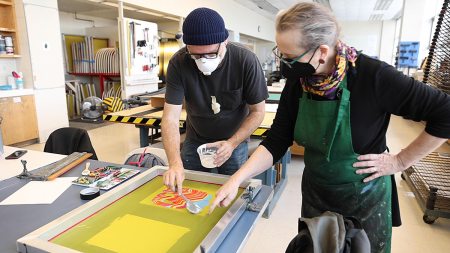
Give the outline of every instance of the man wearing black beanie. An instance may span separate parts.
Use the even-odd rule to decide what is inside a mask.
[[[206,168],[202,166],[197,150],[199,146],[206,143],[208,147],[214,147],[218,149],[213,162],[220,174],[233,174],[248,159],[248,151],[247,140],[252,133],[262,122],[265,112],[265,100],[268,96],[267,88],[262,68],[255,54],[237,43],[227,43],[228,34],[223,19],[216,11],[206,8],[199,8],[192,11],[186,18],[183,24],[183,41],[187,46],[178,51],[170,60],[167,71],[165,103],[162,124],[163,145],[169,159],[169,169],[164,175],[164,184],[174,190],[176,184],[180,193],[184,176],[184,169],[210,172],[212,168]],[[187,116],[187,125],[186,138],[180,153],[179,119],[181,114],[183,99],[185,100]]]

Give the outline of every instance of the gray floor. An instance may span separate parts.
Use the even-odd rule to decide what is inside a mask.
[[[69,126],[72,127],[84,129],[88,131],[91,130],[98,128],[107,126],[108,125],[113,124],[115,123],[104,121],[103,121],[100,123],[93,123],[86,121],[85,122],[79,121],[75,121],[71,120],[73,121],[69,121]]]

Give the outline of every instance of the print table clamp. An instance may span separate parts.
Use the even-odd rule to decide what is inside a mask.
[[[254,199],[261,186],[257,186],[259,187],[255,190],[255,187],[250,186],[246,188],[246,190],[242,196],[243,199],[247,200],[247,210],[255,212],[258,212],[262,210],[263,206],[258,203],[254,201]]]
[[[167,169],[168,167],[156,166],[148,170],[133,178],[114,189],[79,207],[31,233],[21,238],[17,242],[17,250],[20,252],[77,252],[70,248],[52,242],[52,238],[68,231],[75,225],[90,218],[94,214],[101,215],[100,210],[105,210],[112,207],[116,201],[137,192],[139,188],[160,177]],[[226,212],[222,215],[205,236],[201,236],[200,244],[194,245],[194,252],[233,252],[238,250],[245,241],[245,239],[237,243],[228,241],[229,233],[239,234],[238,238],[247,238],[254,227],[254,223],[259,219],[273,196],[273,190],[266,186],[262,186],[260,180],[250,180],[241,184],[241,189],[249,188],[245,195],[243,191],[235,200]],[[224,184],[228,180],[228,176],[186,170],[185,175],[187,180],[218,185]],[[247,207],[248,202],[243,196],[259,201],[261,212],[248,212]],[[130,210],[120,209],[125,213]],[[225,243],[228,249],[223,249]],[[250,227],[248,222],[253,223]],[[202,219],[195,218],[197,221]],[[249,187],[253,187],[251,191]]]

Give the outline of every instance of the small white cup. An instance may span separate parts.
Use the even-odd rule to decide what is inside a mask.
[[[214,157],[217,151],[217,148],[215,147],[206,147],[206,144],[203,144],[197,148],[197,152],[199,155],[202,166],[206,168],[214,168],[218,166],[214,165]]]
[[[24,87],[23,79],[21,78],[16,78],[15,80],[16,88],[19,89],[23,89]]]

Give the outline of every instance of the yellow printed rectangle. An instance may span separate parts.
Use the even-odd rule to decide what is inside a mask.
[[[169,208],[162,205],[154,198],[166,188],[163,183],[162,175],[157,177],[146,183],[130,193],[122,197],[112,204],[82,221],[50,240],[54,243],[71,249],[83,252],[150,252],[154,253],[165,252],[193,252],[229,208],[218,208],[212,214],[208,215],[208,207],[204,208],[201,213],[194,215],[190,213],[184,208]],[[220,187],[220,185],[206,183],[195,181],[185,180],[182,187],[205,192],[212,197]],[[204,198],[208,205],[212,202],[212,198]],[[242,194],[243,189],[239,189],[238,195]],[[201,204],[201,200],[196,203]]]
[[[86,243],[98,249],[103,249],[112,252],[169,252],[175,242],[182,238],[185,234],[189,232],[188,228],[183,227],[176,225],[149,219],[135,215],[127,214],[125,216],[119,217],[101,231],[88,240]],[[171,235],[166,237],[152,236],[156,233],[160,234]]]

